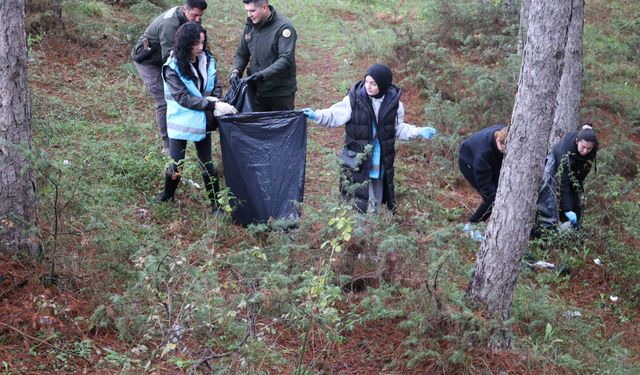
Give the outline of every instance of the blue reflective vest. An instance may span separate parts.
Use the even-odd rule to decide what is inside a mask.
[[[206,134],[206,116],[204,111],[200,110],[195,110],[184,107],[175,101],[163,76],[164,86],[164,93],[167,104],[167,130],[169,138],[191,141],[199,141],[205,138]],[[173,56],[168,59],[165,65],[175,71],[191,95],[199,97],[209,96],[215,87],[217,76],[215,60],[213,56],[202,53],[199,57],[200,66],[197,68],[203,68],[208,56],[209,63],[205,71],[201,70],[202,77],[206,77],[206,84],[204,94],[200,92],[193,81],[185,77],[180,71]]]

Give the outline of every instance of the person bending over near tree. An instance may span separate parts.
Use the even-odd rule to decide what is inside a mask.
[[[174,48],[174,40],[177,29],[185,23],[190,21],[199,23],[203,14],[207,7],[207,2],[203,0],[185,0],[183,6],[176,6],[157,16],[147,28],[136,44],[131,53],[131,57],[134,61],[135,66],[144,84],[155,101],[156,123],[163,142],[162,154],[169,155],[169,138],[167,132],[166,116],[167,104],[165,100],[161,72],[161,68],[169,56],[170,51]]]
[[[357,146],[358,151],[365,151],[364,156],[357,168],[343,167],[340,185],[341,194],[348,200],[353,200],[354,205],[360,212],[376,212],[383,202],[390,211],[394,212],[396,208],[394,184],[395,139],[405,140],[420,136],[425,139],[431,139],[437,131],[431,127],[418,127],[404,122],[404,106],[400,100],[401,92],[399,88],[392,84],[392,71],[387,65],[374,64],[367,70],[364,80],[357,82],[343,99],[329,108],[315,111],[309,108],[304,109],[304,114],[311,120],[324,127],[345,126],[345,148],[354,149],[352,145]],[[366,152],[367,147],[371,152]]]
[[[241,38],[236,50],[230,82],[236,81],[248,65],[246,80],[255,88],[255,95],[253,99],[253,110],[257,112],[268,111],[294,110],[295,94],[297,89],[296,74],[295,48],[297,37],[296,32],[290,20],[277,12],[266,0],[243,0],[244,5],[248,18]]]
[[[506,140],[508,132],[508,127],[497,124],[474,133],[462,143],[459,152],[459,168],[465,178],[480,194],[484,200],[468,220],[464,227],[464,231],[468,233],[474,240],[478,241],[482,240],[483,234],[473,228],[473,224],[486,220],[490,217],[497,189],[504,153],[506,149]]]
[[[586,124],[578,131],[573,131],[569,133],[557,144],[553,148],[547,160],[542,188],[538,200],[539,215],[543,225],[569,223],[577,229],[580,225],[583,208],[584,192],[584,180],[589,173],[596,157],[599,144],[591,124]]]
[[[170,155],[173,161],[166,170],[164,180],[164,189],[157,200],[162,202],[173,200],[175,191],[179,183],[187,141],[194,141],[200,165],[203,171],[202,176],[214,213],[218,212],[216,194],[219,190],[219,185],[216,168],[212,159],[211,138],[210,132],[214,127],[215,120],[214,115],[222,115],[238,113],[234,107],[217,99],[222,91],[217,81],[216,63],[207,45],[206,31],[196,22],[187,22],[178,29],[175,40],[175,49],[163,67],[164,90],[167,101],[167,124],[169,140]]]

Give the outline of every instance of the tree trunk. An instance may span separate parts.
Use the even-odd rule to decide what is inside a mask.
[[[517,55],[522,56],[525,46],[527,35],[527,28],[529,17],[529,11],[531,4],[531,0],[521,0],[520,18],[520,22],[518,34]]]
[[[0,250],[11,253],[28,252],[33,255],[37,254],[38,242],[33,230],[36,214],[34,176],[24,155],[25,150],[31,150],[31,119],[27,78],[27,50],[25,28],[25,0],[0,0],[0,204]]]
[[[568,40],[565,52],[564,67],[557,98],[557,106],[554,118],[552,131],[549,138],[548,149],[551,149],[565,134],[578,128],[580,119],[580,108],[583,67],[583,39],[584,17],[584,0],[573,0],[573,8],[571,22],[568,33]]]
[[[468,290],[470,302],[484,310],[489,318],[496,319],[500,324],[500,328],[494,331],[488,345],[493,348],[505,348],[510,346],[510,329],[506,324],[511,315],[512,297],[521,266],[522,255],[527,245],[534,218],[538,191],[541,182],[547,145],[546,141],[551,130],[567,40],[567,31],[571,17],[572,0],[561,0],[550,2],[543,0],[532,0],[529,17],[528,33],[508,139],[508,146],[502,168],[494,207],[485,238],[478,253],[476,268]]]

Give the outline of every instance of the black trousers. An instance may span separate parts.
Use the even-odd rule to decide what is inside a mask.
[[[199,160],[203,173],[207,173],[209,176],[217,178],[217,170],[212,159],[211,135],[208,133],[204,139],[200,141],[194,142],[196,148],[198,160]],[[177,165],[181,165],[185,157],[187,141],[186,140],[170,139],[170,155],[171,157]]]
[[[295,92],[289,96],[269,97],[254,96],[253,101],[253,110],[256,112],[281,111],[286,110],[293,110],[295,107]]]
[[[481,194],[483,201],[473,214],[468,220],[469,222],[474,223],[485,221],[490,217],[495,197],[486,197]],[[468,164],[460,160],[459,161],[459,167],[463,175],[470,184],[479,192],[479,189],[474,177],[472,167]]]

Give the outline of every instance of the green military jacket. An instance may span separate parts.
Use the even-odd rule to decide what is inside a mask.
[[[170,52],[173,48],[176,31],[182,25],[188,21],[181,6],[177,6],[170,9],[156,17],[147,28],[136,44],[132,51],[131,56],[133,60],[139,63],[153,65],[161,67],[168,57]],[[145,48],[145,37],[148,42],[148,48]]]
[[[269,6],[271,10],[271,16],[264,23],[257,25],[248,19],[235,54],[233,67],[242,73],[249,64],[248,75],[260,72],[263,77],[262,81],[256,83],[256,92],[258,96],[266,97],[289,96],[296,92],[297,87],[296,76],[295,47],[297,35],[290,20],[286,17],[277,14],[273,7]]]

